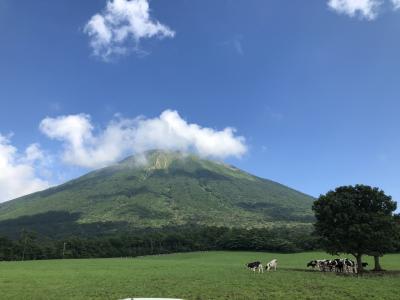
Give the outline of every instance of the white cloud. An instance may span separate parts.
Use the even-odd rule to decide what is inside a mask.
[[[29,145],[25,151],[25,160],[29,162],[42,161],[45,159],[42,151],[40,148],[39,144],[36,143],[34,144]]]
[[[133,51],[138,51],[138,46],[141,39],[156,37],[161,39],[167,37],[172,38],[176,33],[168,27],[151,18],[148,0],[109,0],[104,11],[100,14],[96,14],[89,20],[83,31],[90,36],[90,44],[95,55],[100,57],[107,61],[111,58],[117,55],[123,55]]]
[[[47,188],[50,186],[48,182],[39,178],[35,170],[37,163],[44,159],[44,155],[40,149],[39,145],[35,144],[30,145],[23,154],[18,153],[17,148],[10,144],[10,139],[0,134],[0,203],[9,200]]]
[[[109,124],[105,130],[97,135],[94,134],[94,128],[91,123],[90,116],[83,114],[76,115],[62,116],[55,118],[45,118],[40,125],[40,130],[49,137],[53,139],[59,140],[64,142],[63,161],[69,164],[92,168],[105,166],[115,161],[120,158],[129,146],[129,141],[130,129],[124,120],[114,121]]]
[[[143,151],[151,149],[158,149],[192,151],[202,156],[208,157],[225,158],[230,156],[241,157],[247,150],[244,137],[239,136],[235,136],[235,129],[228,127],[223,130],[219,131],[209,128],[205,128],[195,124],[190,124],[180,117],[177,111],[165,110],[158,118],[148,119],[140,119],[137,123],[134,139],[134,146],[136,151]]]
[[[400,0],[391,0],[393,7],[394,10],[396,10],[400,9]]]
[[[88,115],[82,114],[78,115],[62,116],[55,118],[45,118],[40,125],[40,130],[50,138],[60,140],[64,142],[63,160],[69,164],[91,168],[106,166],[122,158],[127,154],[140,153],[152,149],[174,150],[194,152],[204,157],[225,158],[231,156],[239,157],[247,151],[244,137],[235,136],[235,129],[228,127],[220,131],[187,123],[176,111],[166,110],[158,117],[154,118],[116,119],[110,122],[104,130],[95,130]]]
[[[379,8],[382,4],[382,0],[328,0],[328,6],[332,9],[338,13],[347,15],[351,17],[357,17],[363,18],[368,20],[372,20],[376,18],[378,13]]]

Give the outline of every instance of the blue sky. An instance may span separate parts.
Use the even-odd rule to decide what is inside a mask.
[[[132,143],[121,145],[122,150],[97,164],[100,153],[108,144],[104,132],[115,124],[124,134],[141,129],[147,139],[149,125],[162,123],[162,113],[166,111],[174,115],[183,125],[184,134],[190,131],[190,137],[182,147],[202,153],[209,139],[227,138],[228,149],[219,148],[210,154],[256,175],[274,180],[315,196],[341,185],[363,183],[380,187],[396,199],[400,199],[399,173],[400,163],[400,102],[399,61],[400,45],[400,12],[396,8],[396,1],[352,0],[311,1],[297,0],[207,0],[135,1],[150,4],[149,17],[141,28],[126,34],[121,40],[102,41],[100,50],[93,47],[95,27],[88,25],[95,15],[113,17],[112,12],[106,10],[107,0],[44,0],[38,1],[0,0],[0,173],[1,201],[31,191],[47,185],[57,184],[115,160],[128,153]],[[74,136],[72,132],[59,129],[66,121],[78,121],[86,127],[83,135],[91,141],[82,146],[85,152],[79,161],[75,147],[63,135]],[[158,145],[153,134],[151,144],[134,144],[135,150]],[[234,127],[237,132],[224,132],[225,127]],[[114,34],[120,29],[117,22],[112,29]],[[198,139],[207,131],[203,128],[211,128],[204,139]],[[44,129],[44,120],[53,127]],[[197,131],[192,128],[188,123],[197,125]],[[82,161],[95,162],[86,165]],[[10,189],[10,177],[14,185]]]

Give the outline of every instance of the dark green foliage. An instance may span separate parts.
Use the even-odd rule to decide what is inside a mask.
[[[315,230],[317,234],[321,237],[321,242],[324,249],[333,254],[342,253],[350,253],[356,257],[358,262],[358,266],[362,271],[361,261],[362,254],[368,254],[376,256],[380,256],[389,251],[393,251],[395,246],[396,236],[396,230],[395,221],[393,214],[396,208],[396,202],[392,201],[391,197],[384,194],[382,190],[363,185],[339,187],[325,195],[321,195],[318,200],[314,203],[313,208],[316,217]]]
[[[51,211],[44,213],[38,214],[31,216],[24,216],[14,219],[0,221],[0,235],[4,235],[15,239],[19,236],[21,231],[25,229],[39,233],[41,236],[45,236],[53,239],[56,238],[63,238],[67,236],[74,235],[85,237],[95,236],[101,234],[113,234],[117,232],[125,232],[131,229],[127,222],[110,222],[78,223],[80,215],[79,213],[74,213]]]
[[[293,252],[313,250],[318,246],[315,239],[311,235],[312,227],[308,225],[295,227],[278,227],[271,229],[246,229],[219,227],[200,227],[196,226],[168,227],[161,229],[144,229],[122,234],[91,237],[71,236],[60,239],[51,239],[42,236],[39,238],[31,232],[23,231],[18,239],[14,240],[0,236],[0,260],[29,260],[63,258],[89,258],[112,257],[130,257],[154,254],[162,254],[176,252],[203,251],[208,250],[253,250],[258,251]],[[63,255],[64,242],[66,246],[64,256]]]
[[[400,252],[400,214],[395,214],[394,217],[394,221],[396,229],[395,230],[394,244],[394,248],[396,252]]]
[[[101,228],[109,230],[112,224],[118,227],[127,225],[136,228],[160,228],[164,226],[192,224],[207,226],[269,227],[278,224],[288,224],[309,223],[313,221],[311,207],[313,198],[277,183],[256,177],[225,164],[175,152],[149,151],[146,164],[132,156],[116,165],[92,172],[86,175],[56,187],[11,201],[0,204],[0,220],[6,221],[26,216],[39,216],[51,218],[51,212],[65,214],[63,218],[50,221],[61,230],[71,225],[71,231],[75,233],[76,227],[68,218],[75,216],[74,224],[87,225],[86,229],[93,228],[90,224],[95,224]],[[39,232],[46,231],[45,226],[34,229]],[[50,223],[45,219],[43,223]]]

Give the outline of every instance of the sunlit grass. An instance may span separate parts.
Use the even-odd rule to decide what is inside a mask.
[[[108,259],[59,260],[47,261],[5,262],[0,263],[0,299],[118,299],[130,297],[172,297],[190,299],[399,299],[398,288],[400,284],[400,276],[394,274],[382,276],[342,276],[333,274],[307,271],[305,265],[311,259],[329,257],[323,253],[278,254],[247,252],[199,252],[193,253],[153,256],[134,258]],[[266,261],[277,257],[279,264],[277,272],[269,272],[259,275],[245,269],[244,263],[255,260]],[[400,255],[387,255],[382,260],[382,266],[389,270],[400,270]],[[372,259],[364,259],[372,265]]]

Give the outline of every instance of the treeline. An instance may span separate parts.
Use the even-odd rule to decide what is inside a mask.
[[[146,255],[163,254],[181,252],[215,250],[240,250],[284,252],[285,253],[314,250],[319,248],[316,237],[312,236],[312,226],[282,227],[277,227],[269,229],[246,229],[218,227],[194,227],[168,227],[160,229],[151,229],[136,231],[119,235],[91,237],[72,236],[61,239],[52,239],[40,236],[33,232],[22,230],[17,240],[4,237],[0,237],[0,260],[28,260],[74,258],[132,257]]]

